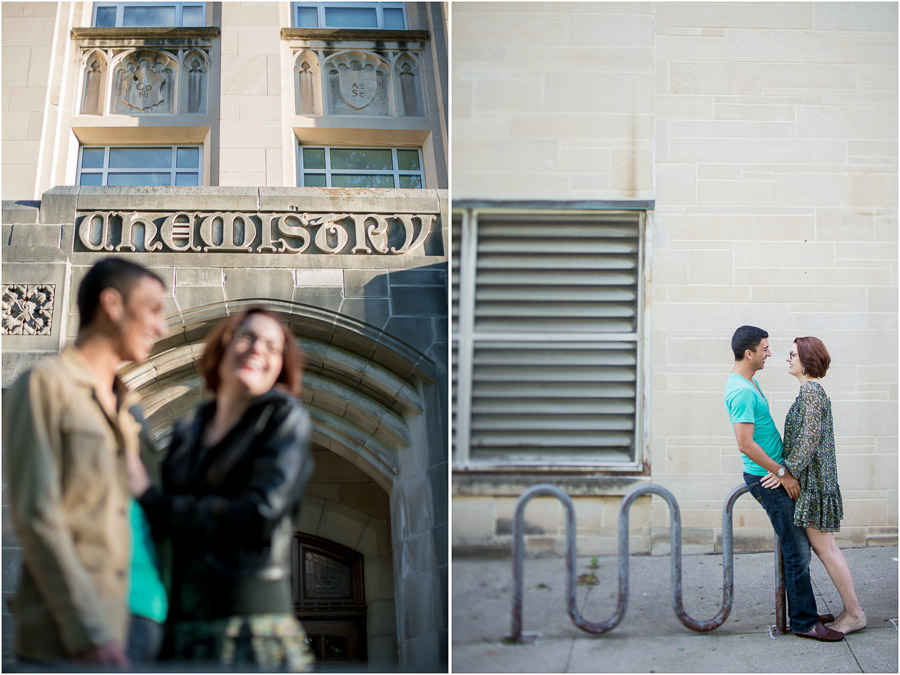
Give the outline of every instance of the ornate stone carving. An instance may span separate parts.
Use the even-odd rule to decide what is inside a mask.
[[[420,100],[421,102],[419,69],[415,59],[408,54],[402,54],[395,63],[395,72],[399,81],[398,106],[400,113],[405,116],[422,116]]]
[[[133,48],[107,47],[85,48],[82,52],[82,66],[83,78],[81,114],[103,115],[108,113],[134,115],[169,113],[205,114],[207,109],[209,70],[209,48],[205,46],[186,46],[182,48],[159,49],[146,47]]]
[[[295,113],[306,115],[321,115],[321,79],[319,63],[317,58],[312,52],[305,50],[297,55],[295,62]]]
[[[174,111],[173,98],[175,73],[178,69],[176,59],[168,52],[146,49],[141,49],[128,54],[121,59],[115,70],[115,86],[112,105],[112,109],[114,113],[139,114],[157,112],[170,113]]]
[[[2,311],[2,335],[50,335],[55,291],[55,284],[4,284],[3,288]]]
[[[222,212],[137,212],[97,211],[81,215],[77,222],[75,250],[92,251],[259,253],[347,255],[391,255],[424,254],[424,244],[437,219],[437,214],[319,213],[297,212],[262,213]]]
[[[201,50],[194,50],[185,56],[183,61],[186,76],[182,78],[184,83],[183,100],[185,101],[184,112],[189,113],[206,113],[206,101],[207,73],[209,69],[208,57]]]
[[[387,116],[392,114],[388,92],[390,69],[386,62],[373,53],[359,50],[338,53],[327,60],[327,68],[329,88],[329,112],[333,114],[360,114],[382,116]]]
[[[324,94],[324,113],[330,115],[413,117],[423,117],[425,108],[421,79],[420,50],[408,47],[389,47],[370,50],[357,49],[339,50],[298,46],[294,48],[294,81],[295,113],[299,115],[322,115]]]
[[[82,114],[102,115],[104,98],[106,73],[107,69],[106,62],[106,56],[102,51],[94,50],[85,55],[84,66],[84,85],[82,107]]]

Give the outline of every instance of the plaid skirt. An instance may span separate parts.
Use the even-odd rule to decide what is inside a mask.
[[[297,672],[309,670],[314,659],[307,646],[305,633],[299,621],[291,614],[278,613],[227,617],[219,619],[176,622],[173,627],[173,637],[174,659],[239,667],[266,672]]]

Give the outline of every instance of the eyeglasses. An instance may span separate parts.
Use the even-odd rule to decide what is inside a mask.
[[[270,355],[281,355],[283,352],[283,344],[280,345],[270,340],[265,339],[246,328],[240,327],[234,330],[233,341],[239,345],[249,347],[258,341],[262,344],[264,351]]]

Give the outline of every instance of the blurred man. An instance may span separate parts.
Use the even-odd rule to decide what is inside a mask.
[[[67,660],[127,667],[125,644],[128,625],[128,592],[131,545],[126,458],[138,456],[140,424],[130,410],[136,401],[115,373],[123,361],[140,362],[147,358],[155,341],[167,334],[163,281],[148,269],[120,258],[107,258],[95,264],[80,284],[77,299],[80,320],[77,340],[57,356],[46,359],[18,378],[8,392],[3,424],[4,478],[16,533],[24,553],[24,566],[12,606],[15,619],[14,652],[23,661],[49,662]]]

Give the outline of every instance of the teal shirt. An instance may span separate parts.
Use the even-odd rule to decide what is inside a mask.
[[[737,373],[731,373],[727,381],[724,392],[724,400],[732,423],[754,423],[753,439],[765,452],[769,457],[780,464],[783,464],[783,451],[782,440],[770,413],[769,406],[759,387],[758,382],[754,379],[752,383]],[[769,472],[742,453],[744,472],[760,477]]]
[[[131,614],[151,619],[159,623],[165,622],[168,609],[166,591],[160,576],[156,549],[145,514],[136,500],[131,499],[130,514],[132,533],[132,552],[131,579],[129,591],[129,606]]]

